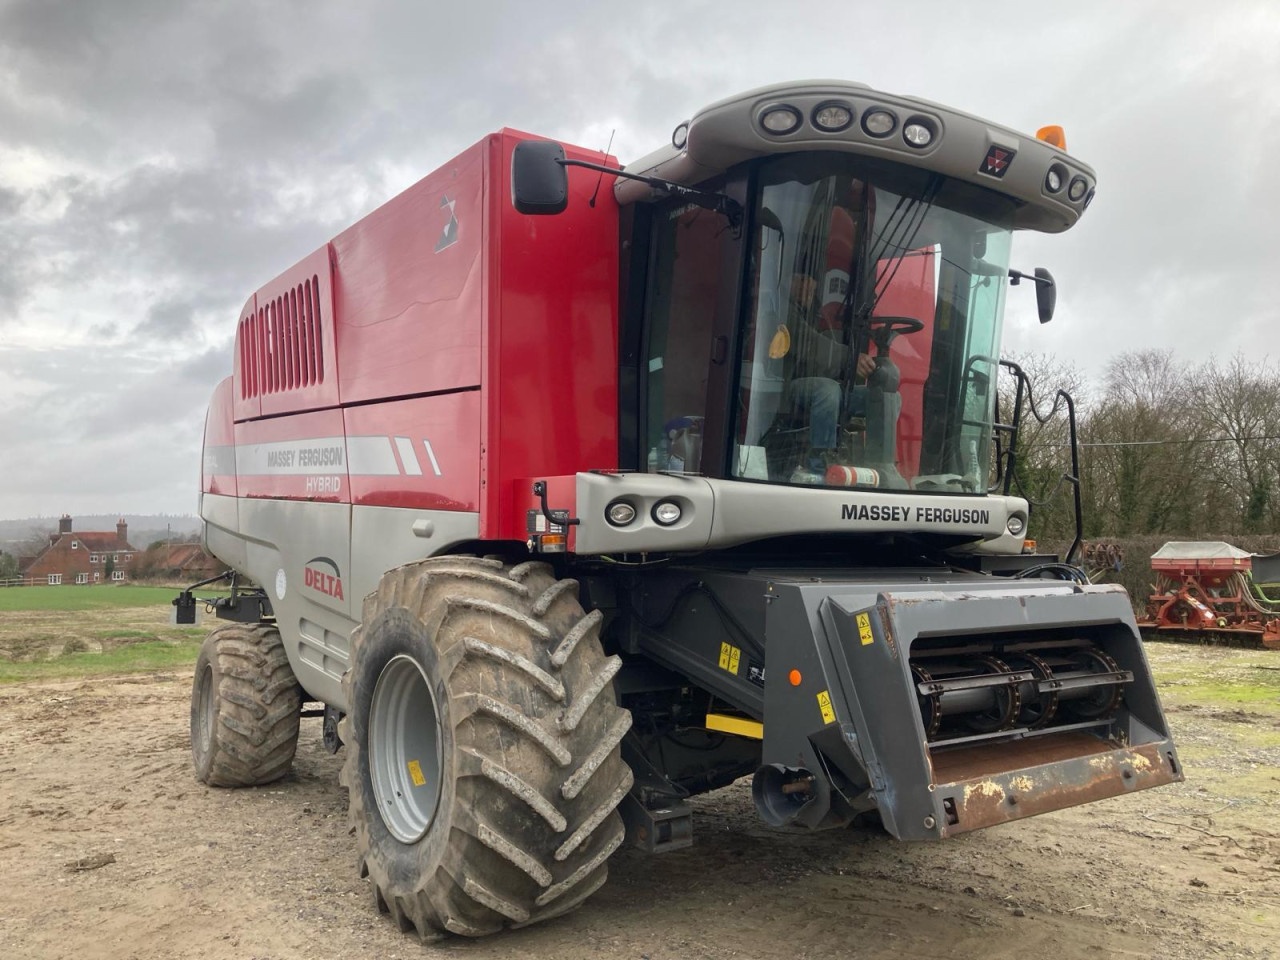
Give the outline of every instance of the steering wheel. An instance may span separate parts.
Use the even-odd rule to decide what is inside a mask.
[[[896,334],[908,334],[921,331],[924,327],[923,321],[915,318],[899,316],[872,316],[867,319],[868,326],[872,331]]]
[[[900,334],[911,334],[923,330],[925,324],[920,320],[915,318],[900,316],[873,316],[866,319],[870,334],[870,338],[876,345],[881,356],[887,355],[889,345],[894,337]]]

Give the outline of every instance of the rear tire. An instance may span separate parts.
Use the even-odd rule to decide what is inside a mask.
[[[203,644],[196,664],[191,706],[191,742],[196,778],[210,786],[239,787],[267,784],[284,776],[291,767],[298,739],[302,692],[290,665],[278,630],[272,625],[229,623],[213,630]]]
[[[372,879],[377,907],[426,940],[446,932],[475,937],[557,916],[574,908],[605,882],[607,860],[622,842],[624,829],[616,808],[632,785],[632,773],[621,758],[619,744],[632,719],[615,701],[611,682],[622,661],[604,655],[598,639],[600,614],[583,614],[574,580],[557,581],[544,562],[505,567],[500,560],[448,556],[390,570],[364,604],[362,625],[351,636],[351,666],[342,683],[350,711],[341,730],[348,751],[341,781],[347,786],[362,871]]]

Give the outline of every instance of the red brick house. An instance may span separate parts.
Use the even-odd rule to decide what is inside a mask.
[[[150,575],[194,581],[209,578],[227,570],[227,566],[210,554],[198,543],[179,543],[175,544],[153,544],[137,562],[142,568],[150,571]]]
[[[53,585],[64,584],[87,584],[128,580],[130,565],[137,552],[129,543],[127,537],[127,524],[123,518],[118,521],[115,532],[73,532],[70,514],[60,517],[58,533],[50,535],[50,544],[22,570],[22,576]]]

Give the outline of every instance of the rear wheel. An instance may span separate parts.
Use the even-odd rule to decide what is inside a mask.
[[[191,707],[191,742],[196,778],[210,786],[237,787],[270,783],[285,775],[292,765],[298,738],[302,691],[292,671],[278,630],[272,625],[228,623],[213,630],[203,644],[196,664]]]
[[[426,560],[390,571],[364,603],[363,622],[351,639],[351,666],[343,681],[350,713],[342,722],[348,752],[343,770],[362,868],[373,882],[377,907],[425,939],[446,931],[471,937],[546,919],[573,909],[606,881],[606,861],[622,842],[623,828],[616,808],[631,787],[632,775],[618,748],[631,716],[616,704],[611,683],[621,660],[603,655],[598,636],[600,615],[582,613],[575,580],[556,580],[546,563],[525,563],[510,568],[496,560],[457,557]]]

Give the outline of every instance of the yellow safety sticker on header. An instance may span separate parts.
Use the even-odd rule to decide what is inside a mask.
[[[874,637],[872,633],[869,614],[865,612],[856,615],[856,621],[862,646],[874,643]]]
[[[410,760],[407,765],[408,771],[414,786],[421,787],[425,785],[426,780],[418,760]]]
[[[824,724],[829,724],[835,722],[835,715],[830,696],[828,690],[824,690],[817,694],[817,699],[821,714]]]
[[[741,655],[741,650],[723,641],[720,648],[718,664],[720,668],[736,676],[738,674]]]

